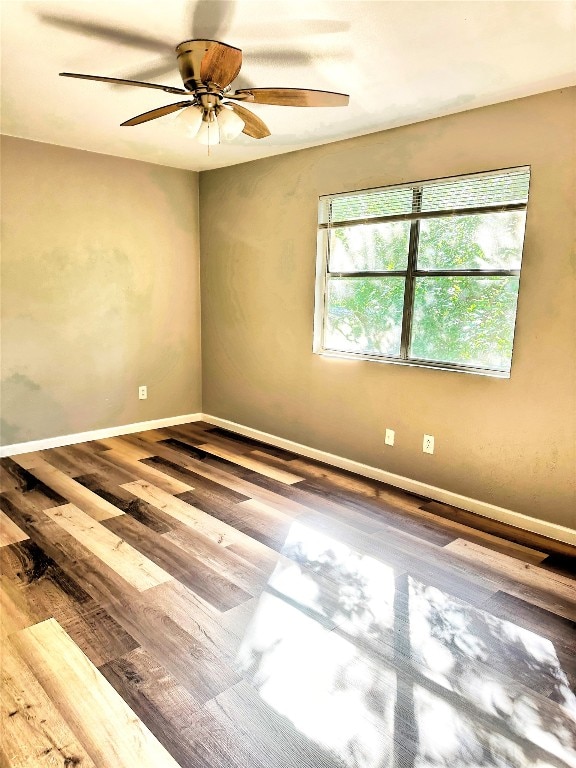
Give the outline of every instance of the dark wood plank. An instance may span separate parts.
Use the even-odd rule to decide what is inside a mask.
[[[191,490],[191,486],[172,477],[145,464],[138,460],[128,457],[116,450],[111,449],[104,451],[100,454],[103,462],[113,469],[121,469],[125,471],[127,476],[127,481],[121,485],[126,485],[137,480],[148,482],[157,486],[166,492],[171,493],[180,493]]]
[[[221,485],[186,468],[159,456],[155,456],[140,462],[161,471],[164,473],[188,483],[193,486],[193,491],[188,492],[202,497],[208,502],[213,500],[215,504],[223,504],[236,503],[247,500],[249,497],[223,485]]]
[[[415,520],[405,515],[404,508],[386,497],[382,498],[378,497],[371,498],[359,495],[352,492],[339,489],[335,490],[328,481],[320,479],[309,479],[288,490],[291,495],[293,491],[308,494],[332,501],[341,508],[340,519],[355,527],[360,527],[359,520],[367,520],[362,525],[362,530],[378,530],[381,522],[389,526],[406,532],[440,546],[448,543],[455,538],[454,534],[443,531],[433,524],[426,520]],[[414,504],[410,503],[407,508],[412,509]],[[334,514],[331,508],[330,514]]]
[[[560,554],[553,554],[548,556],[545,560],[540,563],[541,567],[554,573],[558,573],[573,579],[576,579],[576,555],[572,556]]]
[[[268,573],[246,559],[232,552],[226,547],[220,545],[211,539],[183,525],[176,522],[172,531],[163,535],[163,537],[181,548],[192,557],[197,558],[230,581],[236,584],[251,595],[259,594],[265,585]]]
[[[188,691],[153,657],[142,649],[138,649],[100,667],[100,671],[136,714],[177,761],[182,766],[201,767],[194,746],[194,739],[190,736],[197,720],[201,715],[201,708]]]
[[[11,458],[1,458],[1,462],[4,470],[4,478],[8,478],[6,482],[6,490],[3,489],[3,495],[8,495],[12,498],[25,497],[29,503],[40,509],[43,509],[66,503],[66,499],[35,476],[32,471],[23,468]]]
[[[527,599],[534,604],[554,612],[571,620],[576,620],[576,591],[572,580],[562,575],[548,572],[536,565],[519,561],[515,558],[496,552],[464,540],[457,539],[444,548],[449,553],[450,561],[467,569],[471,578],[482,580],[488,579],[502,590],[522,599]]]
[[[280,552],[287,534],[293,521],[293,519],[272,508],[253,500],[248,500],[235,504],[223,503],[195,488],[195,491],[179,495],[179,498],[201,509],[214,517],[246,534],[251,538],[276,551]]]
[[[436,514],[492,534],[522,545],[547,553],[564,555],[570,558],[576,558],[576,547],[566,543],[556,540],[494,520],[483,516],[434,501],[431,501],[423,505],[423,509],[434,512]]]
[[[163,534],[171,530],[171,526],[167,523],[166,516],[160,515],[154,507],[143,500],[135,496],[125,489],[111,484],[105,476],[96,473],[91,475],[78,476],[75,480],[91,491],[112,504],[123,512],[157,533]]]
[[[0,487],[2,493],[9,491],[18,491],[25,493],[35,489],[41,482],[26,469],[17,464],[13,459],[7,457],[0,459],[0,464],[1,470],[0,477],[3,483]]]
[[[211,440],[214,435],[226,438],[238,444],[247,446],[253,450],[257,449],[262,450],[275,457],[288,461],[297,457],[298,455],[286,450],[242,435],[219,427],[212,427],[204,431],[209,435]]]
[[[136,641],[72,578],[67,574],[32,540],[0,550],[0,569],[3,576],[10,579],[18,588],[13,594],[20,608],[29,618],[29,625],[54,617],[92,662],[97,666],[120,656],[138,646]]]

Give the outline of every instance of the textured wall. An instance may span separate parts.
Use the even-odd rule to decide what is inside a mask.
[[[574,240],[575,226],[575,91],[571,88],[277,157],[200,174],[202,274],[203,408],[205,412],[541,519],[576,528],[576,316]],[[526,164],[533,168],[511,380],[366,362],[329,359],[312,354],[312,339],[318,195]],[[424,432],[436,436],[435,455],[424,455],[420,449]],[[396,447],[384,447],[384,428],[396,429]]]
[[[33,142],[2,137],[2,443],[13,443],[201,411],[199,272],[198,253],[198,174]],[[137,386],[148,384],[148,401],[138,401]]]

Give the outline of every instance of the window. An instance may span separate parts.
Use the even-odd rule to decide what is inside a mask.
[[[510,372],[530,173],[528,166],[492,172],[321,197],[319,209],[318,259],[314,348],[316,353],[481,373],[508,378]]]

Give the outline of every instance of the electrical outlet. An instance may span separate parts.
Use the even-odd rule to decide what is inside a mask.
[[[394,446],[395,434],[394,430],[386,428],[385,433],[385,444],[390,446]]]
[[[423,440],[423,447],[422,449],[424,453],[433,454],[434,452],[434,436],[425,434]]]
[[[143,386],[139,386],[139,399],[143,400],[147,399],[147,386],[145,385],[141,385]]]

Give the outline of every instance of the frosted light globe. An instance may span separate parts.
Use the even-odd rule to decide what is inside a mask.
[[[245,125],[244,121],[230,108],[226,107],[222,107],[217,116],[220,132],[220,138],[225,141],[231,141],[240,135]]]
[[[196,137],[201,126],[203,115],[203,111],[201,107],[195,106],[191,106],[180,111],[176,118],[175,122],[179,128],[183,128],[188,136],[192,138]]]

